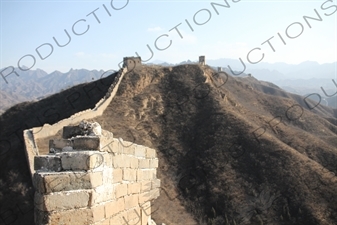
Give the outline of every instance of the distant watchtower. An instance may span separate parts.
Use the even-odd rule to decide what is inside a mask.
[[[199,56],[199,65],[204,66],[205,66],[205,56]]]
[[[141,57],[124,57],[123,60],[123,67],[127,67],[128,70],[130,70],[141,67],[142,65],[141,61]]]

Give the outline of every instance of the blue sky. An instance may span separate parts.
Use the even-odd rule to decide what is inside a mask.
[[[105,70],[117,69],[124,56],[133,56],[137,52],[145,60],[150,58],[151,54],[147,46],[151,47],[154,55],[150,61],[161,60],[176,63],[189,59],[196,61],[199,55],[206,55],[207,59],[230,58],[238,59],[240,57],[247,61],[247,53],[255,48],[260,48],[251,53],[250,57],[251,61],[258,61],[264,52],[263,62],[282,62],[297,64],[308,60],[323,63],[337,62],[337,5],[337,1],[303,1],[258,1],[242,0],[237,2],[227,1],[229,7],[222,7],[211,3],[226,5],[226,1],[194,1],[190,0],[180,1],[166,1],[162,0],[154,1],[133,0],[105,1],[81,1],[77,0],[67,1],[29,1],[1,0],[0,69],[10,66],[25,65],[34,69],[38,68],[51,72],[55,70],[65,72],[72,68],[101,69]],[[323,21],[309,20],[310,29],[303,16],[317,17],[315,9]],[[65,44],[69,41],[64,29],[69,33],[71,40],[67,46],[60,47],[54,42],[53,37],[58,40],[60,44]],[[157,43],[157,48],[166,48],[172,40],[171,46],[164,50],[158,50],[155,46],[155,40],[162,35],[167,35],[161,37]],[[74,24],[74,32],[81,33],[89,27],[88,31],[81,35],[77,35],[71,30]],[[274,36],[270,41],[275,51],[267,43],[261,44]],[[41,59],[36,51],[37,48],[44,59]],[[281,40],[278,33],[284,38],[285,46]],[[185,20],[189,22],[194,31],[190,29]],[[176,25],[181,35],[174,29]]]

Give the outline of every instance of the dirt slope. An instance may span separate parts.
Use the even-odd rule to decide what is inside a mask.
[[[177,224],[337,224],[337,148],[337,111],[330,108],[318,106],[313,109],[314,101],[305,103],[301,97],[284,92],[276,86],[258,81],[252,77],[242,78],[229,77],[225,74],[217,74],[208,67],[202,68],[196,65],[184,65],[175,67],[146,67],[125,76],[116,96],[103,115],[96,119],[104,129],[112,131],[116,137],[121,137],[126,140],[158,149],[159,165],[158,177],[162,180],[161,196],[153,202],[153,217],[157,223]],[[36,118],[37,114],[42,112],[43,121],[52,123],[93,105],[95,100],[104,96],[107,86],[96,86],[92,82],[91,87],[101,87],[99,92],[97,88],[92,91],[89,99],[85,92],[75,102],[76,91],[81,90],[86,86],[76,87],[36,103],[14,107],[0,117],[1,141],[2,149],[9,149],[6,140],[10,137],[11,151],[0,150],[1,163],[0,184],[1,189],[0,202],[2,215],[18,215],[14,224],[24,224],[28,221],[32,221],[31,200],[29,196],[33,193],[22,144],[13,133],[28,119],[27,126],[40,126]],[[113,79],[112,76],[105,79],[107,85]],[[55,109],[46,111],[51,103]],[[17,131],[19,136],[25,127]],[[21,213],[16,205],[21,205]]]

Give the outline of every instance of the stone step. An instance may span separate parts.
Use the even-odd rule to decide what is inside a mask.
[[[95,169],[99,167],[103,166],[104,160],[102,154],[98,154],[97,151],[70,151],[68,152],[63,152],[54,154],[46,155],[40,155],[34,157],[34,170],[43,171],[50,171],[54,172],[65,171],[86,171]]]
[[[49,151],[52,153],[64,151],[75,150],[79,151],[84,150],[84,151],[89,150],[96,150],[96,151],[100,150],[100,137],[96,136],[84,136],[80,137],[76,137],[69,139],[54,139],[49,141]]]

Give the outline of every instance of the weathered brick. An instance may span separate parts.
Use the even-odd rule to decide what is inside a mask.
[[[142,204],[143,203],[151,200],[151,194],[149,190],[148,192],[144,192],[139,194],[138,197],[139,204]]]
[[[39,210],[44,211],[65,210],[77,208],[87,207],[89,204],[89,193],[88,193],[84,191],[79,191],[77,192],[69,192],[65,193],[61,192],[48,195],[43,195],[37,192],[35,192],[34,200],[34,204]]]
[[[92,207],[91,209],[92,211],[94,223],[95,222],[99,221],[105,218],[105,209],[104,205],[97,205],[99,206]]]
[[[35,156],[34,159],[34,170],[49,171],[53,171],[57,172],[61,171],[62,167],[61,166],[61,158],[58,156],[54,156],[56,155],[51,156],[45,155],[47,156]]]
[[[54,192],[67,191],[81,189],[90,189],[95,185],[90,178],[90,174],[86,172],[61,172],[59,173],[44,173],[34,174],[33,182],[35,182],[36,187],[36,191],[43,193],[49,193]]]
[[[101,151],[107,152],[114,155],[118,153],[118,145],[117,147],[115,146],[114,148],[114,143],[116,142],[114,139],[108,142],[103,144],[102,142],[101,145]]]
[[[51,139],[53,140],[49,140],[49,149],[53,148],[53,149],[57,150],[61,150],[65,147],[68,146],[72,146],[72,144],[71,140],[65,139]]]
[[[124,196],[125,204],[125,208],[127,209],[138,206],[138,194],[134,194],[132,195]]]
[[[116,215],[111,217],[110,220],[110,225],[129,225],[127,219],[127,213],[125,212],[121,212],[123,213],[120,213]]]
[[[44,193],[46,192],[45,187],[43,176],[39,173],[34,173],[32,181],[33,183],[33,185],[36,191],[40,193]]]
[[[141,215],[140,208],[138,207],[134,207],[134,208],[127,210],[127,218],[130,224],[139,224],[138,221],[140,222],[141,220]]]
[[[112,184],[113,182],[113,173],[114,169],[112,168],[104,168],[103,171],[103,184]]]
[[[158,198],[160,196],[160,192],[159,188],[154,188],[156,189],[152,189],[150,192],[151,198],[151,200],[154,199]]]
[[[76,137],[72,138],[73,149],[76,150],[100,150],[100,138],[97,136],[79,136],[81,137]]]
[[[158,161],[159,163],[158,159],[151,159],[149,164],[149,168],[158,168]]]
[[[122,182],[123,178],[123,170],[121,169],[113,169],[113,183],[115,183]]]
[[[116,187],[116,198],[119,198],[123,196],[127,195],[127,184],[117,184]]]
[[[61,159],[62,169],[65,170],[70,170],[74,171],[79,170],[88,170],[95,169],[102,166],[103,164],[104,159],[102,155],[100,153],[96,153],[92,154],[91,152],[68,152],[64,153],[60,153]]]
[[[120,198],[116,200],[118,201],[112,201],[105,204],[105,214],[106,218],[108,218],[124,210],[125,208],[124,198]]]
[[[142,181],[144,176],[143,174],[143,170],[139,169],[137,171],[137,182]]]
[[[142,170],[143,174],[143,180],[151,180],[156,178],[156,170],[154,169],[144,169]]]
[[[128,194],[136,194],[140,193],[141,185],[140,183],[129,183],[128,186]]]
[[[45,182],[46,193],[57,192],[69,190],[73,190],[74,189],[70,183],[70,174],[46,174],[43,176],[44,184]],[[87,184],[88,189],[90,186],[90,184],[88,180]]]
[[[120,143],[123,147],[123,152],[124,154],[133,155],[135,154],[135,148],[134,146],[135,144],[131,142],[125,141],[122,142],[124,143]]]
[[[130,167],[133,169],[137,169],[139,166],[139,162],[137,158],[133,157],[131,157],[130,160]]]
[[[146,192],[151,190],[152,182],[150,181],[142,181],[141,184],[141,192]]]
[[[135,149],[135,156],[140,157],[146,158],[145,157],[145,147],[140,145],[137,145]]]
[[[59,224],[57,225],[66,224],[92,224],[93,222],[93,215],[92,210],[88,209],[79,209],[63,211],[49,212],[44,212],[37,209],[36,208],[34,213],[35,215],[35,224],[43,225],[48,224]]]
[[[137,170],[133,169],[131,169],[125,168],[123,171],[123,180],[130,181],[136,181],[137,179]]]
[[[125,169],[126,168],[130,168],[131,166],[131,159],[132,157],[127,155],[123,155],[123,160]]]
[[[155,149],[150,148],[146,148],[146,158],[155,158],[156,157],[156,153]]]
[[[83,135],[83,132],[81,128],[78,127],[80,126],[64,126],[63,129],[62,136],[65,140],[66,139],[77,136],[78,135]]]
[[[113,154],[111,153],[105,153],[107,154],[103,154],[104,162],[104,166],[107,167],[111,167],[109,168],[113,167],[112,164],[112,160]]]
[[[146,202],[140,205],[141,209],[141,215],[142,225],[144,224],[146,225],[148,221],[148,217],[152,216],[151,215],[151,204],[149,200],[148,202]]]
[[[103,202],[110,201],[116,198],[116,193],[115,186],[111,184],[105,184],[107,185],[103,185],[96,188],[92,191],[92,194],[90,202],[90,206],[94,206],[95,205]]]
[[[152,180],[151,190],[152,189],[159,188],[161,184],[161,180],[159,179],[156,179]]]
[[[90,182],[92,187],[94,188],[99,186],[103,184],[102,181],[103,183],[103,179],[102,172],[92,172],[94,173],[90,173]]]
[[[112,159],[112,164],[114,168],[121,168],[125,167],[124,164],[125,166],[124,159],[124,155],[115,155]]]
[[[150,162],[150,160],[148,159],[139,159],[139,168],[141,169],[145,169],[149,168]]]

